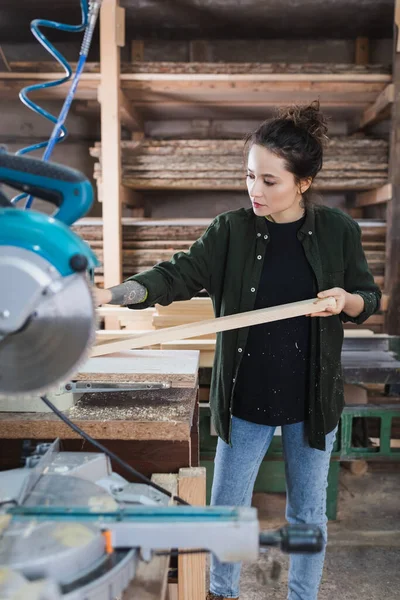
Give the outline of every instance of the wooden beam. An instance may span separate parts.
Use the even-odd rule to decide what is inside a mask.
[[[356,39],[355,54],[355,63],[358,65],[365,65],[369,63],[369,39],[366,37],[359,37]]]
[[[400,161],[400,45],[399,41],[400,9],[400,0],[396,0],[395,11],[393,61],[393,72],[394,100],[392,110],[392,120],[390,144],[389,178],[392,185],[392,199],[387,208],[386,264],[385,269],[385,291],[390,297],[386,318],[386,333],[394,335],[400,335],[400,270],[398,265],[400,254],[400,171],[399,167]]]
[[[178,600],[204,600],[206,593],[206,578],[205,574],[206,558],[204,554],[182,555],[178,556]],[[204,506],[206,503],[206,471],[204,467],[197,467],[195,468],[183,468],[179,470],[178,485],[178,492],[180,497],[195,506]]]
[[[396,52],[400,52],[400,4],[399,0],[395,0],[394,26],[394,34],[395,50]]]
[[[141,131],[143,128],[143,121],[138,112],[133,105],[131,100],[127,98],[122,89],[120,92],[120,123],[130,131]],[[98,101],[92,100],[81,101],[79,100],[73,104],[74,113],[87,117],[99,117],[101,112],[101,89],[99,86],[98,93]]]
[[[379,95],[374,103],[364,111],[357,129],[359,130],[376,123],[390,115],[390,109],[394,99],[394,85],[391,83],[385,87],[385,88]]]
[[[144,126],[143,121],[138,112],[133,105],[132,101],[126,97],[125,93],[121,89],[120,94],[120,116],[122,125],[131,131],[143,131]]]
[[[128,339],[115,342],[107,342],[94,347],[92,353],[92,357],[100,356],[135,348],[140,348],[177,340],[191,338],[214,333],[231,330],[274,321],[300,316],[323,311],[330,306],[335,306],[336,302],[333,298],[320,299],[317,298],[263,309],[255,310],[217,318],[157,330]]]
[[[363,207],[382,203],[386,203],[392,199],[393,189],[392,184],[388,183],[381,187],[373,190],[356,194],[355,207]]]
[[[101,92],[101,117],[102,161],[103,170],[102,175],[103,236],[104,253],[103,257],[104,271],[104,287],[111,287],[120,283],[122,279],[122,238],[120,189],[121,173],[121,163],[120,148],[121,144],[120,103],[120,49],[118,44],[120,40],[120,14],[119,0],[104,0],[101,7],[100,22]],[[115,321],[109,325],[115,329]]]

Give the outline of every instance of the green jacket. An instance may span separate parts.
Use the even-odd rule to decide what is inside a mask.
[[[365,301],[365,310],[355,319],[343,313],[325,318],[313,318],[311,322],[311,346],[308,429],[310,447],[325,450],[325,435],[335,428],[339,420],[344,402],[343,382],[341,366],[341,353],[343,338],[343,322],[350,321],[360,324],[379,309],[381,293],[369,270],[361,243],[361,231],[359,225],[342,211],[322,206],[312,206],[307,209],[306,220],[297,234],[315,276],[315,293],[334,287],[342,287],[348,292],[360,294]],[[204,288],[208,291],[217,317],[253,310],[264,258],[268,256],[268,221],[263,217],[257,217],[251,208],[227,212],[216,217],[199,240],[192,245],[188,252],[177,252],[171,259],[131,278],[148,288],[148,297],[142,304],[129,306],[134,309],[146,308],[156,304],[167,305],[175,301],[189,300]],[[232,416],[232,403],[235,381],[246,344],[249,327],[217,334],[216,348],[210,393],[210,402],[213,421],[218,434],[226,443],[230,443],[230,427]]]

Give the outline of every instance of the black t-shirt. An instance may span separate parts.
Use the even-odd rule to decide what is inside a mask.
[[[280,426],[305,420],[310,352],[310,318],[303,316],[250,327],[248,339],[238,374],[233,401],[233,415],[251,422],[274,426]],[[268,223],[269,238],[254,308],[259,309],[307,299],[314,297],[314,275],[305,255],[301,242],[297,239],[297,233],[304,222],[304,218],[292,223]]]

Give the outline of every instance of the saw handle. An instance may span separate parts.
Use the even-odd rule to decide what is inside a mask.
[[[86,214],[92,206],[93,200],[93,188],[88,179],[79,171],[57,164],[42,161],[42,160],[24,156],[19,156],[0,151],[0,182],[26,193],[49,202],[58,208],[53,217],[69,226]]]

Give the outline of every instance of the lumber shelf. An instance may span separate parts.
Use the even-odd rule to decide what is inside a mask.
[[[122,182],[126,187],[141,190],[216,190],[245,190],[245,171],[243,161],[243,140],[228,140],[202,139],[174,140],[142,139],[141,141],[122,141],[120,150],[122,163],[121,170]],[[325,150],[325,159],[323,168],[316,178],[314,184],[315,190],[370,190],[384,186],[388,181],[388,144],[387,140],[359,135],[355,136],[338,136],[330,139]],[[98,160],[94,166],[94,178],[98,181],[99,192],[102,197],[103,168],[100,143],[96,143],[90,150],[90,155]]]
[[[298,102],[310,101],[318,95],[324,105],[338,106],[343,105],[350,106],[359,105],[361,109],[367,109],[378,97],[392,80],[390,70],[387,65],[367,65],[316,63],[292,64],[276,63],[185,63],[163,62],[139,63],[121,63],[120,85],[127,98],[138,108],[149,105],[185,103],[208,103],[212,105],[228,103],[253,105],[260,102],[264,106],[292,101],[294,92]],[[16,63],[10,62],[11,71],[0,71],[0,89],[3,97],[14,98],[22,87],[46,80],[51,81],[60,77],[61,73],[53,63],[44,62],[34,63]],[[100,63],[87,63],[75,96],[77,100],[97,100],[97,89],[100,85]],[[35,98],[65,98],[66,84],[45,90],[34,91]]]
[[[275,62],[271,63],[257,62],[199,62],[145,61],[125,62],[121,61],[121,74],[150,74],[154,75],[177,74],[196,75],[209,74],[213,75],[232,74],[238,74],[251,75],[255,74],[280,75],[286,74],[295,75],[324,75],[325,77],[346,76],[352,79],[356,76],[363,80],[383,81],[391,79],[390,65],[378,64],[372,64],[360,65],[352,63],[293,63]],[[37,61],[33,62],[9,61],[10,74],[15,77],[27,74],[48,74],[63,73],[62,69],[56,61]],[[100,62],[86,62],[85,69],[85,74],[100,74]],[[76,70],[77,63],[71,62],[72,71]],[[5,75],[9,71],[3,71],[0,75]]]

